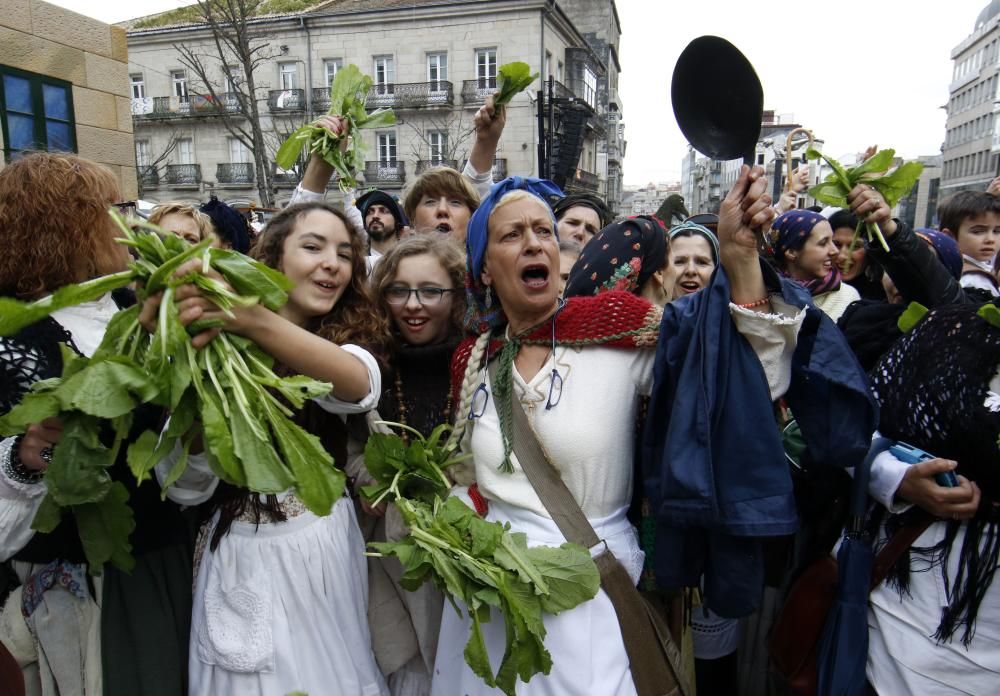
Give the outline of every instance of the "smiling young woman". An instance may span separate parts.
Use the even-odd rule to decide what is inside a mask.
[[[311,514],[291,491],[265,496],[219,482],[205,456],[192,454],[186,474],[166,491],[171,500],[187,505],[207,503],[196,556],[195,591],[189,660],[190,692],[193,696],[228,696],[281,693],[292,690],[348,696],[356,694],[389,694],[373,655],[367,619],[367,586],[364,543],[350,498],[338,499],[327,516]],[[296,416],[296,422],[318,438],[340,467],[347,465],[347,414],[367,412],[377,404],[381,389],[381,371],[373,353],[381,354],[386,328],[368,293],[361,241],[341,211],[320,202],[291,205],[270,220],[253,251],[255,258],[283,272],[294,283],[286,304],[276,313],[259,306],[236,310],[233,318],[215,310],[203,312],[203,318],[224,320],[226,330],[246,336],[276,359],[280,373],[299,373],[334,383],[331,394],[308,402]],[[172,457],[156,466],[161,482],[172,465]]]

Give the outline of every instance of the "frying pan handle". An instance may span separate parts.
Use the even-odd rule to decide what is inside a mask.
[[[810,130],[801,127],[790,131],[786,139],[786,147],[785,152],[787,173],[786,180],[785,191],[790,191],[793,173],[791,152],[793,141],[795,136],[800,133],[805,133],[809,140],[809,147],[812,148],[814,144],[814,135]]]

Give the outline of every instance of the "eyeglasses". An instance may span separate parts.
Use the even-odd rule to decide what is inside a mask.
[[[411,294],[415,294],[420,305],[434,305],[439,304],[445,294],[454,292],[454,289],[448,289],[432,287],[412,288],[401,286],[390,286],[384,290],[384,296],[387,302],[392,305],[402,305],[408,302]]]
[[[112,205],[118,210],[118,212],[127,217],[137,217],[137,201],[129,201],[127,202],[117,202]]]

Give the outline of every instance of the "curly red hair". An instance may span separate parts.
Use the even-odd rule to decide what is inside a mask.
[[[127,250],[114,242],[116,228],[108,213],[109,207],[120,199],[120,190],[114,175],[107,168],[74,155],[40,152],[21,157],[0,171],[0,247],[7,252],[0,256],[0,295],[29,299],[48,294],[63,286],[125,269]]]

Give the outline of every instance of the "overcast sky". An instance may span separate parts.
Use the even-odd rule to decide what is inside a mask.
[[[910,0],[840,0],[831,3],[812,0],[617,0],[622,26],[620,87],[628,145],[623,173],[626,184],[679,180],[686,143],[674,120],[669,95],[672,67],[686,44],[701,34],[719,35],[734,43],[752,61],[763,85],[766,109],[790,115],[825,141],[825,151],[837,157],[862,150],[869,144],[895,148],[903,157],[938,154],[944,137],[945,105],[952,73],[951,50],[971,33],[977,16],[988,0],[950,0],[946,3],[917,3]],[[173,0],[47,0],[110,23],[191,3]]]

